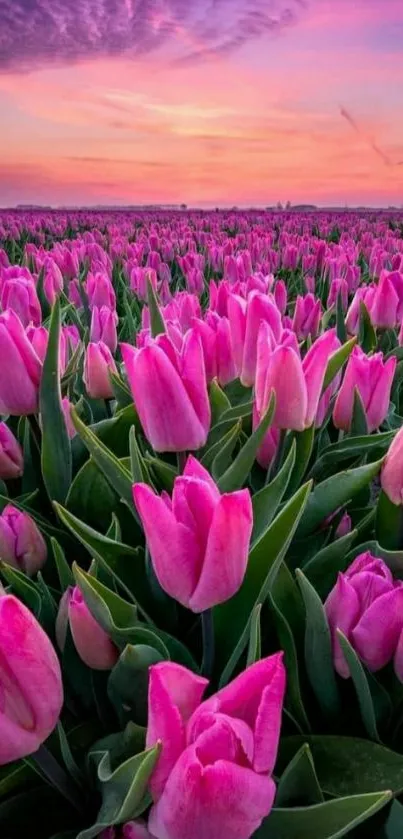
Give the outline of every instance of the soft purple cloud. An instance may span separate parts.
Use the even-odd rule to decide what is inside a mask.
[[[306,7],[308,0],[231,0],[73,0],[0,0],[0,69],[28,71],[54,62],[62,63],[97,57],[106,57],[119,55],[138,56],[152,52],[170,42],[179,41],[183,55],[177,60],[187,62],[213,54],[229,53],[254,39],[280,31],[294,23]]]

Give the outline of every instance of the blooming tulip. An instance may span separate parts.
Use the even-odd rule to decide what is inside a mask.
[[[159,741],[162,745],[161,755],[150,780],[150,788],[154,803],[149,820],[149,830],[156,839],[249,839],[272,809],[276,787],[271,777],[277,754],[286,677],[281,652],[256,663],[247,669],[230,684],[200,704],[207,682],[176,663],[164,662],[150,667],[149,698],[149,716],[146,743],[149,748]]]
[[[116,353],[117,343],[117,332],[116,327],[118,320],[116,312],[105,306],[99,308],[94,305],[92,312],[90,336],[90,341],[96,343],[101,341],[108,346],[112,353]]]
[[[368,431],[372,432],[380,426],[387,415],[390,398],[390,393],[397,361],[395,357],[389,358],[385,363],[381,352],[368,357],[357,345],[350,356],[342,383],[336,399],[333,414],[333,420],[336,427],[348,431],[351,425],[353,412],[355,389],[359,392],[366,415]]]
[[[281,315],[272,296],[253,291],[247,301],[235,294],[230,296],[228,300],[228,312],[232,341],[234,359],[242,384],[248,387],[253,385],[256,371],[257,351],[257,343],[260,323],[263,321],[268,324],[275,340],[279,342],[282,332]]]
[[[101,340],[97,343],[89,343],[85,354],[84,371],[83,379],[89,396],[95,399],[109,399],[113,398],[113,391],[109,376],[110,372],[117,373],[117,368],[110,350]]]
[[[337,629],[344,634],[369,670],[374,672],[384,667],[395,655],[403,627],[403,583],[394,580],[391,572],[383,561],[367,552],[357,557],[344,574],[340,573],[336,584],[326,600],[325,609],[332,637],[334,666],[341,677],[348,678],[350,673],[337,636]],[[399,659],[399,673],[401,664]]]
[[[393,504],[399,506],[403,504],[403,426],[395,436],[387,453],[381,472],[381,485],[383,490]]]
[[[4,480],[14,479],[20,477],[23,472],[23,453],[20,445],[6,423],[0,421],[0,478]]]
[[[26,572],[30,576],[34,575],[45,563],[47,556],[46,544],[34,521],[29,515],[9,503],[4,509],[0,517],[0,558],[6,563]]]
[[[63,703],[62,679],[58,659],[48,637],[30,611],[14,595],[0,595],[0,646],[1,650],[0,669],[0,765],[14,761],[36,752],[56,726]]]
[[[232,597],[240,588],[246,571],[253,520],[251,499],[249,489],[221,495],[217,486],[205,468],[191,455],[187,461],[183,475],[175,478],[172,499],[165,495],[159,497],[146,484],[135,484],[133,488],[133,498],[143,525],[155,572],[161,586],[168,594],[193,611],[199,613]]]
[[[42,369],[42,365],[27,336],[19,318],[13,311],[8,310],[0,315],[0,374],[0,413],[19,416],[33,414],[38,410],[38,398]]]
[[[75,647],[80,657],[89,668],[97,670],[110,670],[118,660],[119,655],[118,650],[104,630],[95,619],[88,608],[78,587],[67,589],[61,599],[56,624],[56,637],[60,650],[64,649],[67,630],[67,625],[69,624]]]
[[[211,411],[208,396],[202,346],[199,337],[193,330],[189,330],[184,338],[182,350],[178,351],[167,335],[158,336],[157,340],[152,340],[140,350],[126,344],[120,345],[135,405],[146,437],[157,452],[196,450],[205,445],[211,422]]]

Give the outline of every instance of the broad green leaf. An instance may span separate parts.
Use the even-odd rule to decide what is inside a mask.
[[[314,805],[323,802],[323,796],[316,773],[311,751],[308,744],[304,744],[294,756],[284,771],[278,784],[275,802],[276,807],[294,806],[298,804]]]
[[[316,478],[328,467],[333,471],[336,464],[346,460],[365,455],[377,450],[386,452],[390,445],[396,433],[395,431],[391,431],[383,433],[356,437],[346,437],[341,441],[330,445],[322,450],[320,457],[314,465],[310,473],[312,477]]]
[[[241,430],[241,424],[239,421],[229,433],[218,443],[210,449],[209,454],[214,456],[211,462],[211,472],[215,481],[218,481],[229,467],[231,463],[231,457],[237,443]]]
[[[273,391],[272,393],[269,405],[266,413],[258,427],[249,438],[238,454],[235,460],[218,481],[219,490],[224,493],[234,491],[240,489],[244,484],[254,463],[258,449],[263,441],[266,433],[270,427],[275,411],[275,396]]]
[[[135,646],[131,645],[126,646],[111,673],[108,680],[108,695],[118,715],[120,724],[124,725],[131,720],[141,726],[147,726],[148,710],[148,699],[149,667],[164,660],[162,653],[156,648],[139,644]]]
[[[354,395],[353,408],[350,433],[354,437],[368,435],[368,427],[365,409],[360,393],[357,387],[354,390]]]
[[[301,538],[309,534],[317,528],[326,518],[348,502],[373,480],[379,472],[384,461],[380,460],[373,463],[336,474],[322,483],[316,485],[308,501],[297,535]]]
[[[75,515],[80,515],[92,527],[104,529],[111,518],[112,514],[119,509],[119,497],[91,457],[83,465],[73,479],[66,501],[66,507]]]
[[[302,570],[305,576],[316,590],[319,595],[322,599],[327,596],[336,582],[338,573],[345,570],[348,566],[346,559],[349,550],[357,535],[357,530],[354,530],[344,536],[331,542],[304,565]]]
[[[339,372],[349,357],[358,339],[354,337],[346,343],[330,356],[326,372],[322,389],[322,393],[323,393]]]
[[[334,717],[338,715],[341,707],[339,693],[333,663],[331,638],[328,624],[322,603],[317,593],[301,571],[297,569],[296,574],[305,605],[306,613],[305,644],[305,663],[309,680],[323,714],[327,717]]]
[[[209,399],[210,401],[212,418],[211,423],[213,427],[220,421],[224,413],[231,409],[231,404],[228,398],[224,392],[220,387],[216,379],[214,379],[209,386]]]
[[[383,746],[369,740],[339,735],[301,735],[282,738],[279,751],[276,772],[281,773],[304,743],[309,744],[313,757],[320,785],[325,795],[335,797],[375,792],[380,789],[390,789],[395,796],[400,796],[403,792],[403,756]]]
[[[220,422],[231,421],[251,416],[253,411],[253,401],[247,401],[229,409],[224,412],[220,417]]]
[[[383,490],[381,490],[378,497],[376,508],[376,533],[377,539],[384,549],[391,551],[398,550],[403,547],[402,540],[403,517],[402,506],[394,505]]]
[[[356,692],[362,719],[367,732],[370,738],[375,742],[379,742],[379,736],[377,728],[376,714],[369,684],[363,665],[348,640],[340,630],[337,630],[337,634],[341,648],[350,671],[351,676]]]
[[[153,475],[156,481],[158,481],[160,486],[171,494],[173,490],[174,482],[178,474],[177,469],[159,458],[153,457],[148,453],[145,454],[144,460],[148,467],[152,468]]]
[[[287,491],[287,495],[292,495],[299,486],[305,475],[311,456],[313,448],[315,433],[315,427],[314,424],[304,431],[295,433],[296,447],[295,464],[294,468]]]
[[[61,402],[59,354],[60,350],[60,302],[56,300],[52,312],[47,349],[43,365],[39,397],[39,401],[42,429],[41,457],[42,475],[50,500],[64,503],[70,487],[72,475],[72,466],[71,447]]]
[[[296,446],[295,441],[293,441],[291,448],[283,465],[273,480],[266,486],[258,492],[254,494],[252,498],[254,525],[252,537],[252,546],[257,542],[272,522],[285,493],[294,467]]]
[[[134,509],[132,497],[132,478],[129,471],[124,468],[118,458],[100,440],[89,427],[85,426],[73,408],[72,413],[73,423],[80,437],[84,443],[94,461],[116,493],[118,497],[123,499],[134,514]]]
[[[152,284],[148,278],[147,283],[147,296],[150,319],[150,329],[152,337],[154,338],[161,334],[165,333],[166,329],[164,320],[160,310],[156,294]]]
[[[90,612],[102,628],[116,641],[125,639],[128,634],[138,623],[137,609],[135,605],[126,601],[95,578],[81,569],[77,564],[73,563],[72,568],[76,584],[79,588]]]
[[[363,301],[360,301],[360,316],[359,327],[358,342],[362,349],[367,353],[375,349],[377,342],[376,332],[375,331],[371,321],[370,315]]]
[[[212,465],[216,458],[221,454],[223,449],[224,449],[228,458],[228,453],[231,454],[234,449],[240,434],[241,429],[241,425],[239,422],[230,427],[223,435],[224,436],[218,438],[212,445],[208,446],[203,455],[201,462],[208,470],[212,470]]]
[[[258,831],[254,835],[253,839],[339,839],[350,834],[352,830],[370,818],[388,804],[391,799],[391,794],[386,791],[359,796],[351,796],[319,804],[309,807],[297,807],[289,809],[274,809]]]
[[[219,684],[225,684],[231,676],[234,668],[248,641],[250,618],[253,609],[257,603],[263,603],[268,593],[271,569],[281,562],[287,551],[304,510],[311,487],[309,483],[302,487],[283,508],[254,544],[251,550],[244,582],[236,595],[228,602],[214,608],[213,612],[216,641],[217,657],[221,664],[227,662]]]
[[[36,584],[27,577],[24,573],[13,567],[5,563],[0,561],[0,570],[3,577],[12,588],[13,592],[35,615],[39,619],[41,613],[42,603],[42,599]]]

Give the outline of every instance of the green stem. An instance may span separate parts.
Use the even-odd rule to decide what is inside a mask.
[[[42,744],[36,753],[30,756],[27,762],[33,762],[39,770],[41,775],[45,777],[48,782],[81,814],[83,811],[83,804],[78,789],[47,748]]]
[[[203,659],[202,661],[201,672],[203,676],[209,679],[211,678],[214,664],[215,649],[214,628],[212,609],[206,609],[201,615],[203,646]]]

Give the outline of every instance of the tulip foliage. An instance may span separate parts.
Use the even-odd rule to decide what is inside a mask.
[[[30,835],[51,839],[333,839],[344,836],[402,839],[403,823],[403,215],[398,213],[160,212],[0,214],[0,836],[15,839]]]

